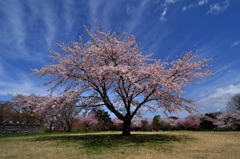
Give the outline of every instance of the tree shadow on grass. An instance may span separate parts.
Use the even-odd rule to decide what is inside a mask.
[[[59,141],[61,145],[73,145],[77,146],[76,144],[82,145],[86,150],[94,151],[96,152],[100,152],[103,150],[114,148],[123,147],[136,147],[147,146],[151,145],[150,147],[154,146],[161,147],[171,142],[182,142],[192,140],[194,139],[184,135],[175,135],[155,134],[151,135],[145,134],[133,134],[130,136],[111,135],[107,135],[103,134],[105,135],[90,135],[60,136],[45,136],[37,138],[33,141],[55,141],[59,143]]]

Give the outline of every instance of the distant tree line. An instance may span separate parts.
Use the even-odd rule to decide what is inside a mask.
[[[120,131],[123,127],[123,122],[117,118],[110,118],[110,115],[105,111],[101,109],[96,109],[94,108],[89,111],[81,112],[82,110],[78,108],[77,103],[71,102],[66,103],[64,102],[60,102],[53,98],[45,96],[39,96],[34,94],[26,95],[19,94],[14,96],[11,101],[0,101],[0,124],[16,123],[21,124],[39,124],[43,126],[46,131],[73,131],[82,130],[87,131],[91,130],[102,131]],[[232,97],[227,104],[227,113],[215,112],[217,113],[206,113],[205,115],[199,114],[191,114],[183,119],[172,116],[168,117],[161,117],[160,115],[156,115],[153,119],[147,119],[133,118],[131,125],[131,131],[149,131],[172,130],[215,130],[219,129],[224,130],[240,130],[240,110],[238,106],[240,100],[240,95],[238,94]]]

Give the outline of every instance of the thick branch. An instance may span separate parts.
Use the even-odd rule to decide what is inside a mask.
[[[150,92],[146,98],[140,103],[132,114],[131,117],[133,117],[137,112],[142,105],[147,102],[149,98],[155,91],[155,90],[155,89],[151,91],[153,92]]]

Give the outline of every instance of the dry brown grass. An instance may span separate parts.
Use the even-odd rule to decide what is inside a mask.
[[[142,159],[160,158],[173,159],[185,159],[189,158],[196,159],[240,159],[240,132],[201,132],[179,131],[175,131],[171,132],[132,132],[132,137],[119,137],[120,132],[107,132],[87,134],[54,135],[48,136],[36,136],[20,137],[0,138],[0,159],[6,159],[13,158],[20,159],[51,158],[49,159],[60,158],[68,158],[72,159],[83,158],[122,158],[131,159],[135,158]]]

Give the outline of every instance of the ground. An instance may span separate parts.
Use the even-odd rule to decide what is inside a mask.
[[[132,136],[128,137],[120,136],[121,132],[105,132],[86,134],[76,134],[78,133],[68,134],[23,136],[17,137],[8,137],[0,138],[0,158],[3,159],[11,158],[15,159],[25,159],[29,158],[33,159],[46,158],[68,158],[72,159],[87,158],[125,158],[152,159],[150,158],[183,159],[192,158],[197,159],[201,158],[212,159],[240,159],[240,132],[204,132],[182,131],[168,131],[164,132],[132,132]]]

